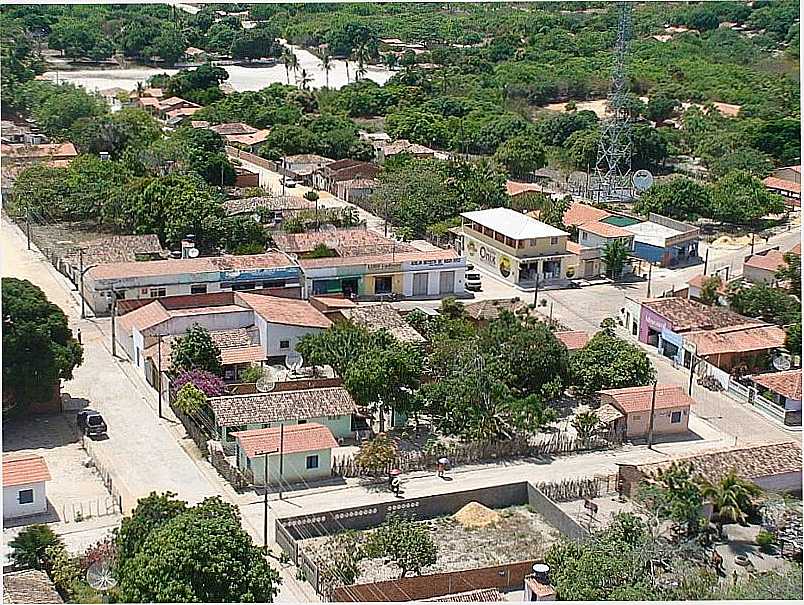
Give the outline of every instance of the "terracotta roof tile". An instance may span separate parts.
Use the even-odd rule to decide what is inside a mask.
[[[146,235],[121,235],[105,237],[82,244],[84,268],[91,265],[121,262],[136,262],[139,254],[161,254],[163,250],[157,235],[152,234]],[[79,265],[79,254],[75,252],[64,256],[65,261],[75,266]]]
[[[54,584],[45,572],[38,570],[24,570],[20,571],[3,572],[3,603],[26,604],[60,604],[64,602],[56,590]]]
[[[283,431],[280,427],[243,431],[232,433],[238,440],[247,457],[251,458],[266,453],[278,453],[281,441],[283,454],[299,453],[336,448],[338,444],[328,427],[315,423],[306,424],[285,426]]]
[[[600,391],[601,401],[608,401],[626,414],[650,411],[653,394],[653,385],[613,389]],[[658,384],[656,390],[655,409],[662,409],[684,407],[690,407],[695,401],[686,394],[682,388],[676,385],[664,384]]]
[[[775,326],[761,325],[738,325],[712,330],[705,330],[690,332],[684,335],[684,341],[696,345],[696,355],[703,356],[731,353],[738,353],[767,350],[784,346],[786,334],[783,330]]]
[[[801,256],[801,243],[797,243],[790,251],[791,252],[800,256]]]
[[[235,297],[251,308],[268,323],[282,324],[316,328],[327,328],[333,325],[331,321],[307,301],[302,300],[242,292],[238,292]]]
[[[415,250],[411,246],[394,241],[368,229],[338,229],[329,231],[310,232],[294,234],[284,233],[276,233],[273,238],[277,248],[285,252],[297,254],[313,251],[318,245],[330,242],[337,242],[334,248],[341,257],[392,252],[393,248],[397,253]]]
[[[596,221],[591,221],[578,226],[579,230],[583,230],[601,237],[608,238],[612,238],[633,237],[632,233],[614,225],[609,224]]]
[[[221,357],[223,365],[228,365],[248,363],[262,361],[266,359],[266,354],[261,345],[252,345],[248,346],[221,348]]]
[[[696,301],[675,297],[662,298],[642,301],[642,306],[669,320],[676,332],[695,329],[713,329],[723,327],[732,327],[736,325],[761,324],[759,321],[745,317],[724,308],[710,307]]]
[[[210,130],[220,135],[237,135],[252,134],[258,132],[258,129],[244,123],[225,123],[209,127]]]
[[[407,251],[393,253],[389,251],[372,254],[316,259],[300,259],[299,263],[302,268],[319,268],[343,266],[378,264],[398,264],[403,262],[418,261],[456,259],[460,258],[454,250],[448,249],[435,252]]]
[[[33,454],[4,454],[2,462],[3,474],[3,486],[6,487],[33,483],[51,480],[51,476],[45,460],[41,456]]]
[[[755,479],[793,472],[802,473],[802,455],[801,444],[794,442],[754,445],[699,454],[675,459],[670,461],[647,464],[638,466],[639,470],[647,476],[670,466],[674,461],[692,464],[693,471],[711,482],[717,482],[733,470],[739,476],[745,479]]]
[[[277,211],[302,210],[314,209],[317,204],[313,201],[308,200],[300,196],[278,196],[274,197],[252,197],[228,200],[224,203],[224,207],[227,213],[231,215],[246,213],[252,213],[260,209],[265,209]]]
[[[770,250],[763,254],[756,254],[750,257],[744,262],[744,266],[754,268],[761,269],[774,272],[786,266],[786,262],[784,260],[784,254],[778,250]]]
[[[397,310],[388,304],[380,304],[376,305],[363,305],[342,310],[343,315],[356,324],[366,327],[371,333],[384,329],[401,342],[416,343],[425,343],[425,338],[408,323],[402,317]]]
[[[502,602],[507,601],[507,598],[495,588],[486,588],[471,591],[446,595],[424,600],[424,602]]]
[[[217,424],[224,427],[236,427],[257,423],[267,423],[293,419],[308,419],[332,416],[350,415],[357,412],[357,405],[344,387],[329,387],[325,388],[291,391],[282,391],[212,398],[208,401],[214,412]]]
[[[138,331],[146,329],[170,319],[171,315],[158,300],[157,300],[117,317],[117,326],[122,330],[130,334],[135,327]]]
[[[587,332],[579,331],[566,331],[564,332],[556,332],[555,334],[556,338],[564,344],[568,350],[573,351],[583,348],[588,342],[590,338],[589,334]]]
[[[87,274],[95,279],[121,279],[135,277],[187,274],[268,268],[287,267],[294,265],[293,261],[280,252],[268,252],[263,254],[249,255],[226,255],[222,256],[135,262],[115,263],[100,265],[89,270]]]
[[[536,183],[527,183],[508,180],[506,183],[506,189],[509,196],[516,196],[525,193],[533,192],[536,193],[542,191],[542,186]]]
[[[4,144],[0,146],[0,152],[7,160],[24,159],[69,158],[76,157],[78,154],[72,142],[64,143],[50,143],[34,145],[22,143],[18,144]]]
[[[763,179],[763,183],[769,188],[773,189],[777,189],[794,193],[801,193],[801,184],[775,177],[770,176]]]
[[[563,223],[568,226],[577,226],[594,221],[598,221],[611,215],[611,213],[593,206],[577,202],[572,202],[563,217]]]
[[[764,387],[789,399],[798,400],[802,399],[802,369],[795,369],[786,371],[756,375],[750,377],[754,382]]]

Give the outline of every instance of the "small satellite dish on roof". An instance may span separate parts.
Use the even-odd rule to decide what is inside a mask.
[[[193,247],[194,248],[190,248],[187,250],[187,254],[189,258],[197,258],[199,255],[199,251],[197,248]]]
[[[649,171],[642,169],[644,170],[638,170],[633,174],[632,181],[635,188],[639,191],[645,191],[651,187],[654,182],[654,176]]]
[[[255,213],[251,215],[252,218],[255,222],[260,223],[262,219],[261,220],[261,216],[259,213]]]
[[[276,385],[276,381],[274,371],[269,367],[263,368],[263,374],[257,381],[255,386],[258,392],[266,393],[272,391]]]
[[[111,567],[107,561],[100,561],[92,564],[87,570],[86,575],[88,584],[94,589],[99,591],[104,592],[109,590],[117,585],[117,581],[113,576],[111,572]]]
[[[776,355],[772,360],[772,365],[776,370],[781,371],[785,371],[790,369],[792,364],[790,358],[785,355]]]
[[[295,351],[293,351],[287,354],[285,362],[289,370],[294,373],[301,369],[303,365],[303,358],[301,354]]]

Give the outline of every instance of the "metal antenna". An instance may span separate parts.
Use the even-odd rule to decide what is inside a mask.
[[[627,105],[628,85],[626,71],[626,63],[628,48],[628,41],[631,35],[632,5],[628,2],[621,2],[618,6],[618,29],[611,86],[608,96],[608,103],[611,114],[604,121],[593,182],[590,187],[589,198],[596,202],[624,201],[633,198],[631,166],[632,146],[631,118]]]

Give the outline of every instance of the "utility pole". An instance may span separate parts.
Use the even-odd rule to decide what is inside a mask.
[[[163,396],[162,381],[162,356],[161,352],[162,348],[162,341],[163,335],[159,333],[157,342],[158,372],[158,416],[161,420],[163,418],[162,411]]]
[[[31,250],[31,239],[30,232],[31,234],[30,219],[30,209],[26,205],[26,228],[27,246],[27,250]]]
[[[80,288],[79,294],[81,301],[81,318],[84,319],[86,318],[85,308],[84,287],[84,272],[83,253],[83,249],[79,248],[79,264],[80,278],[79,280],[80,284],[79,288]]]
[[[533,305],[534,307],[534,311],[537,307],[538,303],[539,280],[538,262],[537,260],[536,282],[535,284],[534,297]]]
[[[262,452],[264,465],[263,472],[263,481],[264,495],[263,504],[264,512],[263,525],[264,549],[267,553],[268,547],[268,515],[269,511],[268,496],[268,458],[269,454],[277,453],[277,450],[268,451]],[[260,453],[255,454],[260,456]]]
[[[646,297],[649,298],[651,297],[651,289],[652,267],[652,262],[649,261],[649,270],[647,286],[647,290]]]
[[[755,233],[752,232],[751,245],[751,255],[755,254],[754,253],[755,243]]]
[[[707,247],[705,255],[705,259],[703,271],[703,275],[706,275],[708,266],[709,252],[710,252],[709,247]]]
[[[283,464],[284,442],[284,422],[280,426],[280,436],[279,459],[279,499],[282,499],[283,475]]]
[[[649,422],[648,443],[648,449],[651,449],[653,444],[654,419],[655,411],[656,394],[657,390],[657,381],[654,380],[651,401],[650,418]]]
[[[693,353],[690,360],[690,367],[688,387],[688,396],[689,394],[691,397],[694,378],[694,370],[697,365],[697,361]]]
[[[116,358],[116,337],[115,330],[117,299],[115,290],[112,287],[112,296],[111,319],[111,342],[112,356]]]

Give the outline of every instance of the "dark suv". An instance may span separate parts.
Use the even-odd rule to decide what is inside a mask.
[[[81,410],[77,415],[77,426],[82,433],[88,436],[101,436],[107,434],[107,426],[102,416],[96,411],[89,409]]]

